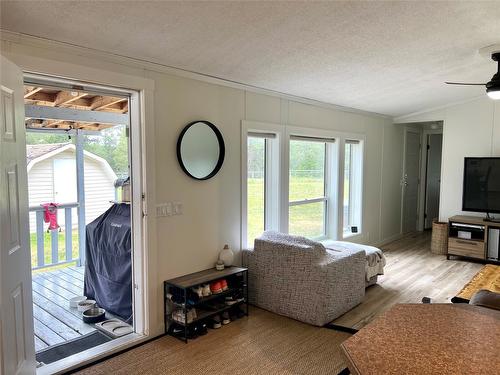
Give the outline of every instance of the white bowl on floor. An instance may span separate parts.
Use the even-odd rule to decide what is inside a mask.
[[[87,310],[95,307],[96,303],[96,301],[94,300],[86,299],[86,300],[78,302],[77,307],[78,311],[83,312]]]
[[[74,297],[69,300],[69,304],[70,308],[76,308],[78,307],[78,303],[83,301],[87,300],[87,297],[85,296],[76,296],[78,297]]]

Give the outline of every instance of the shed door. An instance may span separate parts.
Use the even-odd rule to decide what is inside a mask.
[[[54,159],[54,203],[73,203],[77,201],[76,165],[75,159]]]

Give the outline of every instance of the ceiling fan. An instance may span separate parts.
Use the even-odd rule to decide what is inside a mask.
[[[500,100],[500,52],[496,52],[491,55],[492,60],[497,62],[498,66],[497,73],[493,75],[490,81],[486,83],[471,83],[449,82],[445,82],[446,84],[453,85],[479,86],[485,86],[487,95],[492,99],[496,100]]]

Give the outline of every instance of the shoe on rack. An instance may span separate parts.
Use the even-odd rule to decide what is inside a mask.
[[[177,322],[183,324],[185,323],[185,317],[183,312],[181,311],[183,310],[176,310],[172,312],[172,319]]]
[[[218,315],[214,315],[216,316],[213,316],[210,322],[211,324],[211,328],[216,329],[222,328],[221,327],[221,317]]]
[[[225,303],[228,307],[229,306],[236,304],[238,302],[235,297],[231,296],[227,296],[225,299]]]
[[[176,325],[172,325],[169,329],[169,334],[176,337],[180,337],[180,338],[184,337],[184,328],[182,328]]]
[[[201,322],[201,323],[197,325],[198,334],[201,336],[206,335],[208,333],[207,324],[203,322]]]
[[[199,337],[199,329],[197,325],[195,325],[190,327],[189,327],[187,331],[187,338],[190,339],[195,339]]]
[[[202,296],[205,297],[209,296],[213,293],[211,293],[211,289],[209,284],[206,284],[202,286]]]
[[[193,322],[193,321],[197,319],[197,313],[195,308],[191,308],[193,309],[188,310],[187,315],[188,324]]]
[[[226,280],[225,279],[221,279],[223,280],[220,280],[222,291],[225,291],[229,289],[228,286],[228,284]]]
[[[222,324],[225,325],[229,324],[231,321],[229,315],[229,314],[226,310],[224,313],[223,311],[222,318]]]
[[[220,282],[221,281],[215,281],[210,284],[210,289],[213,295],[214,294],[218,294],[222,292],[222,286]]]
[[[194,287],[190,289],[200,298],[204,297],[203,296],[203,288],[200,286],[196,286],[198,287]]]

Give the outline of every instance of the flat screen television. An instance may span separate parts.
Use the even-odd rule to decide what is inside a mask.
[[[500,157],[466,157],[464,164],[464,175],[463,188],[462,211],[468,211],[492,213],[500,213]]]

